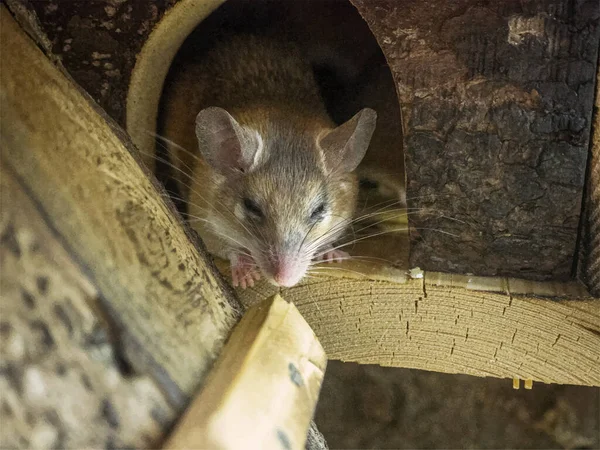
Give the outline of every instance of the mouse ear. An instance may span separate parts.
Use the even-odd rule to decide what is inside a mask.
[[[319,144],[323,151],[325,165],[328,172],[336,171],[347,172],[351,172],[356,168],[363,158],[366,152],[375,128],[377,115],[375,111],[369,108],[364,108],[345,123],[330,131],[319,139]]]
[[[200,152],[208,163],[215,169],[223,173],[240,172],[248,172],[254,164],[259,146],[258,134],[242,127],[225,109],[217,107],[210,107],[200,111],[196,118],[195,130]]]

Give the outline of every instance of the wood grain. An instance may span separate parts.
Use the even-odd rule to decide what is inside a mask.
[[[177,415],[158,386],[150,377],[130,372],[120,357],[119,334],[106,321],[99,302],[100,293],[65,248],[61,239],[48,225],[45,218],[6,164],[0,165],[0,266],[0,397],[3,406],[0,410],[0,448],[122,448],[126,447],[155,448],[160,443]]]
[[[408,278],[405,282],[355,276],[349,279],[342,270],[338,277],[317,277],[282,292],[286,299],[293,302],[314,330],[330,359],[469,375],[527,379],[549,383],[600,386],[600,303],[588,296],[580,298],[569,297],[558,300],[510,293],[510,282],[505,292],[489,292],[476,285],[474,289],[462,280],[452,283],[451,278],[425,274],[421,279]],[[277,289],[265,283],[259,283],[255,288],[237,291],[245,304],[254,304]],[[582,288],[569,287],[565,292],[572,294],[585,292]]]
[[[326,365],[325,354],[314,333],[294,305],[275,295],[249,309],[234,330],[202,391],[189,408],[165,446],[166,448],[189,449],[203,448],[224,449],[256,448],[277,450],[284,449],[304,449],[306,433],[315,408]]]
[[[135,151],[122,131],[74,84],[61,74],[14,22],[2,6],[0,33],[2,60],[0,79],[0,139],[2,164],[21,184],[47,223],[61,239],[64,246],[98,291],[98,302],[118,334],[123,356],[137,373],[147,374],[157,381],[174,407],[182,408],[209,370],[231,328],[239,317],[239,306],[220,278],[216,276],[205,254],[197,250],[171,208],[160,197],[165,194],[146,175],[134,157]]]

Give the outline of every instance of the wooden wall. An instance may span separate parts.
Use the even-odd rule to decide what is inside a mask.
[[[424,269],[484,275],[505,275],[538,279],[568,279],[573,271],[589,142],[600,31],[600,5],[596,0],[575,2],[536,0],[527,2],[462,0],[453,2],[437,1],[352,0],[372,29],[386,55],[395,79],[403,118],[409,207],[437,213],[411,215],[411,263]]]

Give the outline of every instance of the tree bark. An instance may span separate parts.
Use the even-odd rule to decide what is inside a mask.
[[[575,2],[536,0],[528,2],[463,0],[454,2],[413,0],[409,2],[352,0],[371,28],[386,56],[396,81],[403,121],[409,207],[420,211],[409,216],[411,228],[411,264],[428,270],[562,280],[572,276],[589,142],[594,87],[600,31],[600,6],[596,0]]]

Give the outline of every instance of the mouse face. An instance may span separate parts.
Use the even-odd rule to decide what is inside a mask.
[[[314,257],[336,241],[346,229],[351,219],[356,200],[357,184],[353,174],[343,174],[330,176],[317,169],[317,162],[309,162],[311,169],[299,161],[288,161],[287,170],[280,170],[281,162],[274,158],[261,167],[243,178],[235,189],[233,212],[240,225],[237,233],[246,237],[247,248],[266,279],[279,286],[293,286],[305,276]]]
[[[313,259],[335,242],[347,228],[354,212],[357,194],[357,180],[352,172],[363,157],[374,127],[374,112],[360,113],[344,125],[333,129],[305,126],[282,126],[281,122],[261,130],[240,124],[226,111],[220,108],[209,108],[199,113],[196,122],[196,131],[200,151],[208,165],[214,169],[214,179],[207,182],[216,186],[214,200],[206,222],[214,234],[225,238],[229,246],[226,253],[232,262],[238,264],[240,257],[251,261],[271,283],[282,286],[293,286],[305,276]],[[196,185],[203,183],[197,175]]]

